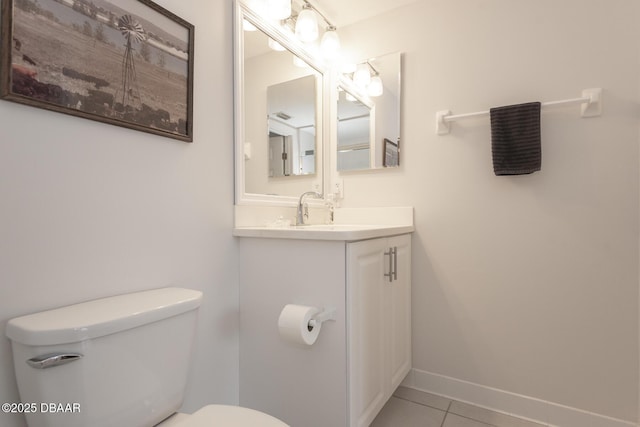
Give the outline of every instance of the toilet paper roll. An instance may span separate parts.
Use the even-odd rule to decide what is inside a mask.
[[[281,337],[288,342],[305,345],[310,345],[314,344],[319,334],[322,325],[319,323],[313,328],[309,328],[309,322],[320,310],[315,307],[291,304],[287,304],[283,309],[280,314],[278,322],[279,332]]]

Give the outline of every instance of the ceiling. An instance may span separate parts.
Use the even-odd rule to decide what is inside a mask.
[[[310,3],[326,16],[328,20],[339,28],[382,14],[389,11],[422,0],[308,0]]]
[[[339,28],[376,16],[380,15],[403,6],[425,0],[307,0],[334,25]],[[262,54],[270,51],[266,43],[261,40],[257,40],[260,36],[255,36],[251,32],[245,33],[245,57],[248,58]],[[303,0],[292,0],[292,9],[296,15],[302,7]]]

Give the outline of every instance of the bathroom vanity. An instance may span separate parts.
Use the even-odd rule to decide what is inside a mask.
[[[240,404],[266,412],[281,419],[292,426],[319,427],[345,427],[368,426],[409,371],[411,364],[411,226],[374,226],[320,225],[288,228],[238,227],[233,233],[240,237]],[[323,323],[317,341],[311,346],[289,343],[279,336],[278,319],[284,305],[296,304],[336,309],[336,320]]]
[[[236,0],[234,41],[235,59],[235,236],[239,237],[240,297],[240,405],[267,412],[294,427],[368,427],[411,367],[411,234],[413,230],[413,208],[335,208],[334,201],[345,198],[341,172],[399,167],[401,70],[401,53],[387,54],[358,61],[374,69],[385,82],[385,91],[374,99],[360,90],[348,75],[338,76],[322,57],[298,41],[289,29],[267,18],[247,0]],[[289,304],[335,310],[335,320],[323,322],[317,339],[313,345],[295,344],[280,337],[278,324],[281,311]],[[320,193],[324,198],[308,198],[309,216],[302,214],[305,195]],[[314,223],[332,222],[328,225],[287,226],[307,222]],[[274,42],[283,49],[276,51],[267,47]]]

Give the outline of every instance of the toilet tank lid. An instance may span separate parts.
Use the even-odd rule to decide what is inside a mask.
[[[203,292],[181,288],[163,288],[88,301],[60,308],[11,319],[6,326],[6,334],[11,340],[32,346],[53,345],[78,342],[107,335],[178,315],[199,308]]]

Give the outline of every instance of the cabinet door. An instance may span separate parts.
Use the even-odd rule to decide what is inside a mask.
[[[387,282],[388,298],[390,302],[388,315],[389,331],[389,342],[388,349],[389,355],[390,385],[389,396],[398,387],[411,368],[411,235],[403,235],[388,239],[388,246],[395,248],[396,252],[394,259],[394,269],[396,273],[392,282]]]
[[[385,262],[385,250],[388,250],[387,239],[376,239],[348,244],[347,257],[347,281],[348,343],[350,427],[368,427],[387,400],[388,378],[386,366],[385,317],[388,302],[385,291],[384,275],[387,271],[388,262]]]

